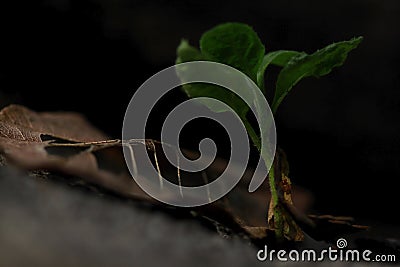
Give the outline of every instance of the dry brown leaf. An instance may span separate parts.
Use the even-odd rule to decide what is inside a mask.
[[[10,105],[1,110],[0,115],[0,137],[7,138],[10,140],[38,142],[42,142],[41,135],[48,135],[72,141],[83,142],[99,141],[108,139],[104,134],[92,126],[79,114],[70,112],[53,112],[49,113],[45,112],[39,114],[19,105]]]
[[[120,140],[108,140],[104,134],[90,125],[81,115],[74,113],[59,112],[49,113],[37,113],[21,106],[12,105],[0,111],[0,150],[8,160],[23,168],[33,170],[47,170],[64,173],[81,178],[87,182],[104,188],[124,197],[160,204],[141,190],[130,176],[125,164]],[[199,214],[213,219],[228,227],[246,232],[252,238],[263,238],[267,232],[266,213],[270,196],[267,183],[254,193],[250,194],[247,190],[248,184],[252,176],[252,171],[248,170],[238,185],[223,199],[195,209]],[[162,151],[157,142],[143,140],[137,143],[157,153],[159,163],[162,168],[163,174],[170,173],[176,174],[176,170],[168,170],[168,165],[165,158],[157,151]],[[299,189],[293,191],[293,197],[297,207],[302,211],[311,206],[311,197],[308,192]],[[207,171],[210,178],[215,177],[225,169],[226,164],[225,160],[216,160]],[[189,181],[193,182],[197,179],[203,180],[201,175],[190,174]],[[195,157],[195,153],[187,152]]]
[[[22,106],[11,105],[0,111],[0,150],[8,160],[20,167],[31,170],[49,170],[83,178],[88,182],[98,185],[126,197],[132,197],[151,200],[133,181],[123,165],[120,143],[118,140],[108,140],[104,134],[92,126],[79,114],[66,112],[42,113],[37,113]],[[120,169],[116,172],[103,167],[99,161],[97,154],[108,157],[104,162],[115,161],[113,154],[120,154]]]

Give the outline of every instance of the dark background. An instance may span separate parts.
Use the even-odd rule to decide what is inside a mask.
[[[97,126],[115,138],[120,136],[122,119],[127,105],[136,88],[154,73],[174,63],[176,47],[183,36],[196,45],[202,32],[221,22],[236,21],[248,23],[258,32],[267,50],[290,49],[311,52],[330,43],[362,35],[364,40],[360,47],[351,53],[345,65],[324,78],[303,80],[282,104],[276,117],[278,142],[288,155],[293,182],[309,188],[316,196],[316,211],[396,223],[400,222],[397,214],[400,147],[400,124],[400,94],[399,87],[400,35],[398,30],[400,7],[400,1],[363,0],[320,1],[316,0],[290,1],[197,1],[72,0],[10,1],[0,5],[0,107],[16,102],[37,110],[68,110],[82,112]],[[164,112],[186,97],[177,90],[157,110],[150,126],[149,137],[156,138]],[[196,147],[196,138],[186,138],[185,145],[191,148]],[[200,126],[185,131],[199,137]],[[272,84],[274,75],[270,75],[267,84]]]

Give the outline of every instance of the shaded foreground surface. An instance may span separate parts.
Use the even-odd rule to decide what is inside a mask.
[[[178,218],[150,207],[122,201],[99,194],[90,193],[47,180],[42,177],[23,174],[3,166],[0,169],[0,266],[7,266],[265,266],[269,262],[259,262],[256,257],[257,249],[246,240],[236,237],[225,239],[194,220]],[[343,262],[317,263],[321,266],[343,266]],[[308,240],[304,245],[314,247],[319,245]],[[275,261],[276,266],[285,264]]]
[[[205,229],[193,222],[179,221],[159,212],[124,204],[114,200],[109,200],[74,190],[69,190],[45,181],[36,181],[30,177],[2,168],[0,172],[0,245],[1,251],[0,266],[134,266],[206,266],[212,263],[221,263],[233,266],[242,266],[246,263],[256,264],[255,250],[239,240],[227,241]]]

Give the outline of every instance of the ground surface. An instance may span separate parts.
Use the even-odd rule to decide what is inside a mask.
[[[266,262],[258,262],[256,255],[257,249],[241,238],[225,239],[193,220],[185,220],[174,218],[166,213],[132,203],[128,203],[79,190],[61,183],[56,183],[21,173],[3,166],[0,171],[0,266],[186,266],[265,266]],[[324,263],[320,266],[342,266],[343,263]]]

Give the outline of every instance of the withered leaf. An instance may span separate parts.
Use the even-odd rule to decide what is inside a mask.
[[[79,114],[66,112],[37,113],[21,106],[11,105],[0,111],[0,152],[11,162],[22,168],[32,170],[48,170],[67,174],[78,177],[90,183],[111,191],[123,197],[160,204],[142,191],[134,181],[127,170],[122,152],[122,140],[108,140],[104,134],[92,126]],[[252,175],[252,171],[248,170],[238,185],[224,198],[205,206],[194,209],[200,214],[219,222],[227,227],[243,231],[248,234],[251,238],[260,239],[264,238],[269,229],[266,218],[266,214],[270,197],[266,183],[254,193],[247,192],[247,187]],[[309,193],[303,190],[294,188],[287,199],[288,203],[292,204],[292,196],[297,209],[303,212],[311,206],[312,199]],[[151,140],[142,140],[136,145],[143,145],[158,158],[159,170],[165,174],[168,170],[166,161],[158,151],[162,150],[159,143]],[[226,164],[225,160],[218,159],[207,170],[208,176],[212,179],[224,170]],[[192,182],[197,179],[192,173],[188,180]],[[203,175],[199,175],[201,180]]]
[[[79,177],[89,182],[100,186],[126,197],[132,197],[151,200],[133,181],[123,165],[122,158],[116,160],[115,153],[121,155],[120,140],[107,140],[105,134],[91,126],[80,114],[67,112],[37,113],[19,105],[11,105],[0,111],[0,150],[9,161],[22,168],[32,170],[49,170]],[[121,169],[117,172],[113,172],[103,167],[96,154],[100,154],[108,158],[102,162],[112,161],[119,164]]]
[[[42,142],[41,136],[48,140],[51,136],[71,141],[84,142],[99,141],[107,139],[104,134],[92,126],[79,114],[70,112],[53,112],[49,113],[45,112],[39,114],[19,105],[10,105],[1,110],[0,115],[0,137],[7,138],[10,140],[38,142]]]

